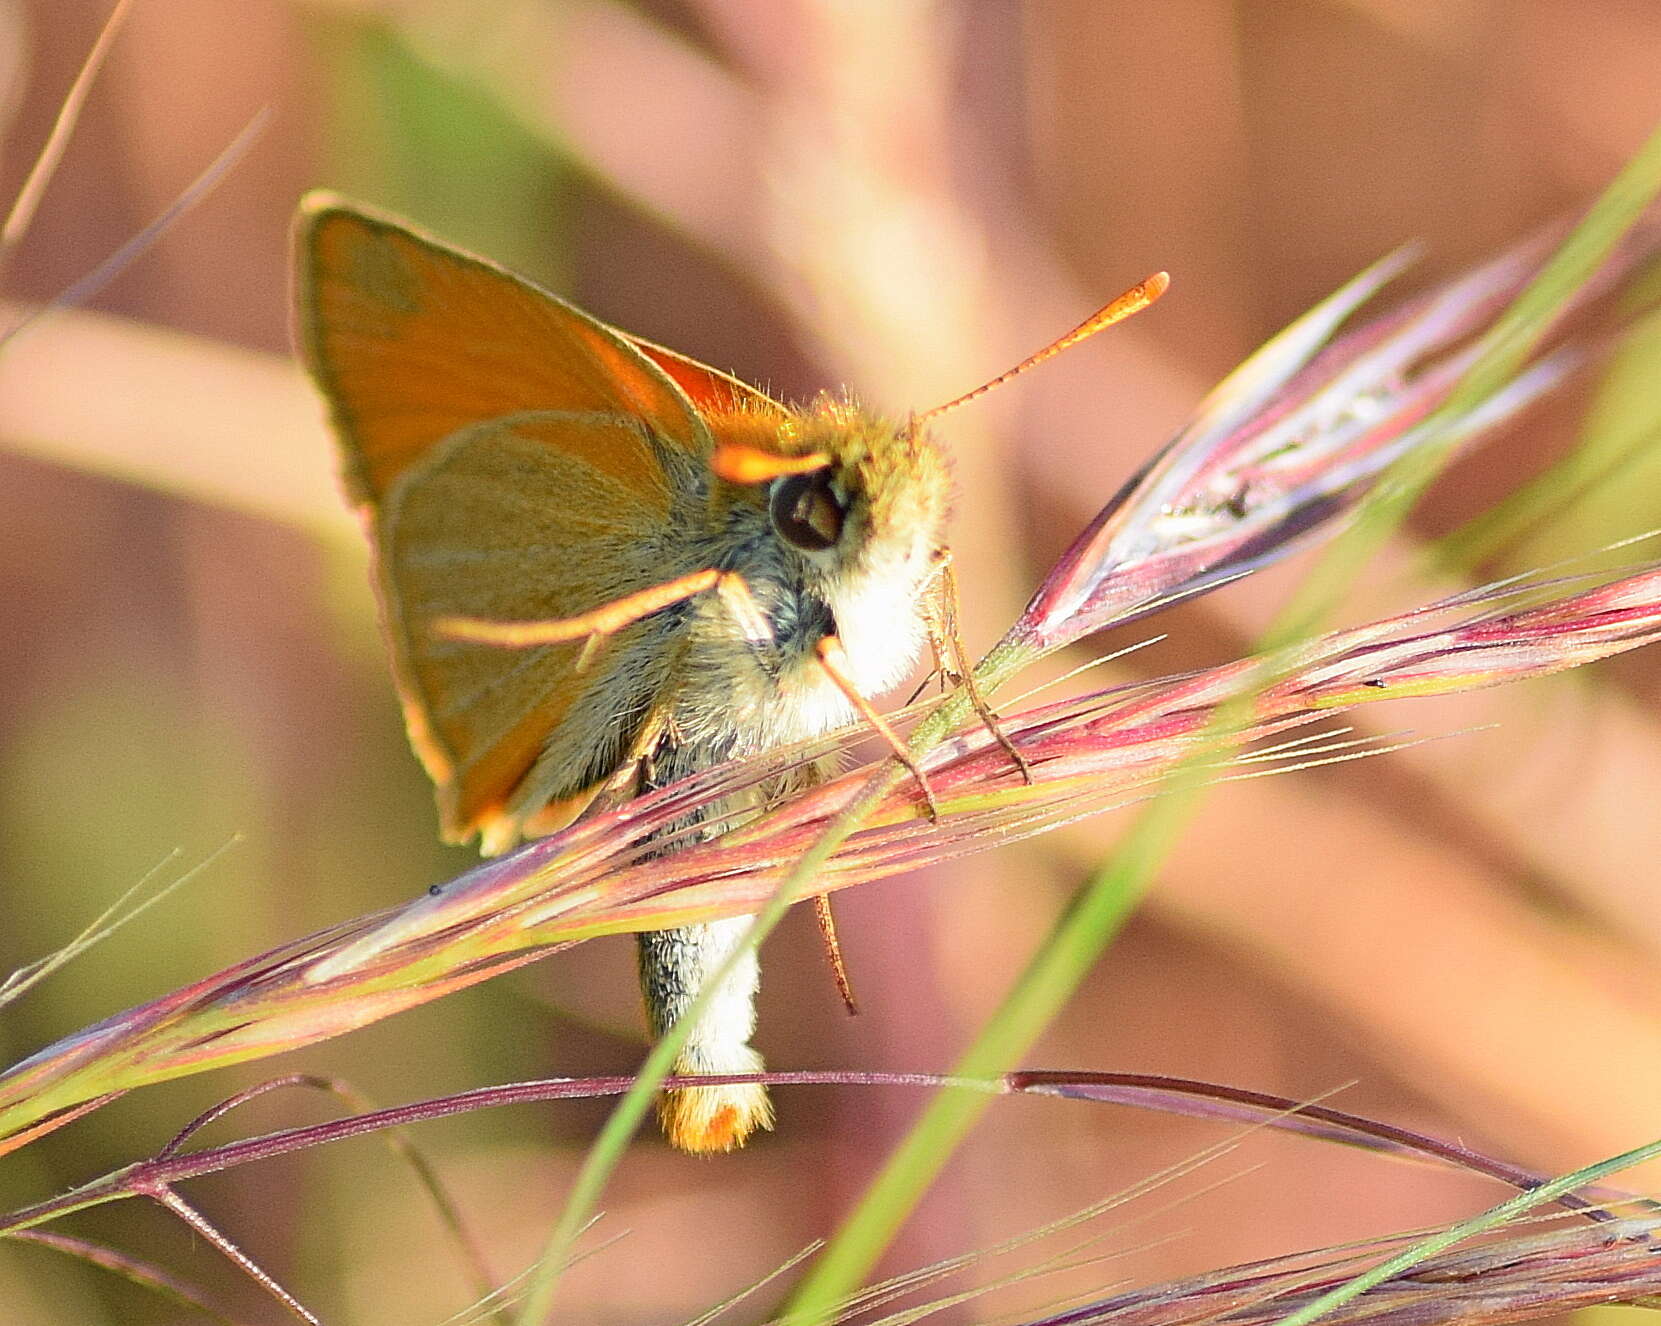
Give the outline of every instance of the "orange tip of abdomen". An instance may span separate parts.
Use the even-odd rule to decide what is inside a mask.
[[[765,1087],[757,1083],[737,1083],[677,1089],[665,1092],[659,1097],[658,1112],[663,1131],[673,1146],[690,1153],[701,1154],[731,1151],[743,1145],[747,1138],[758,1129],[771,1129],[773,1122],[773,1109]]]

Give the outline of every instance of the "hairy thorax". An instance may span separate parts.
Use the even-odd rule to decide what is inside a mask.
[[[678,743],[704,747],[713,758],[754,752],[823,733],[854,720],[853,706],[819,661],[817,648],[826,635],[838,634],[846,652],[853,683],[864,697],[882,696],[908,674],[918,658],[925,633],[920,600],[930,566],[925,552],[828,578],[804,576],[788,566],[747,567],[746,583],[773,632],[771,641],[749,640],[725,602],[710,595],[693,607],[687,633],[686,658],[671,711]]]

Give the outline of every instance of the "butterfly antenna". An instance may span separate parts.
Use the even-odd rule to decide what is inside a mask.
[[[1106,328],[1147,308],[1165,292],[1171,282],[1168,273],[1161,271],[1152,275],[1119,296],[1070,331],[1007,371],[961,396],[914,416],[914,425],[942,415],[978,398]]]

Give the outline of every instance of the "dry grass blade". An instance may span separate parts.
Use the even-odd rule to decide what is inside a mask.
[[[117,0],[61,104],[53,126],[0,229],[0,272],[26,234],[73,134],[82,109],[108,53],[134,0]]]
[[[1654,1252],[1661,1222],[1649,1216],[1618,1219],[1593,1227],[1578,1224],[1537,1234],[1509,1235],[1425,1261],[1410,1272],[1386,1281],[1323,1319],[1335,1326],[1437,1326],[1496,1326],[1606,1303],[1640,1303],[1661,1291],[1661,1257]],[[1235,1267],[1124,1294],[1028,1322],[1028,1326],[1183,1326],[1187,1323],[1216,1323],[1220,1326],[1268,1326],[1346,1279],[1368,1256],[1390,1251],[1404,1239],[1363,1248],[1317,1252]]]
[[[199,1312],[235,1326],[252,1326],[248,1319],[217,1303],[211,1296],[165,1269],[111,1248],[84,1239],[38,1230],[29,1230],[11,1235],[17,1240],[53,1250],[91,1265],[105,1269],[135,1284],[150,1290],[182,1307]]]
[[[232,840],[148,896],[143,893],[163,869],[178,860],[180,854],[176,849],[144,874],[61,948],[9,974],[0,984],[0,1008],[14,1001],[45,979],[194,880],[236,843]]]
[[[167,208],[89,272],[48,303],[24,314],[0,335],[1,350],[50,312],[89,300],[111,280],[129,266],[183,215],[203,200],[235,168],[264,132],[272,116],[267,107],[256,113],[228,145],[187,185]]]

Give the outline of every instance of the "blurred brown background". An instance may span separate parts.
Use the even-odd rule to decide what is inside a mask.
[[[428,788],[407,749],[382,660],[357,535],[336,498],[318,411],[287,357],[287,228],[298,195],[320,185],[396,210],[565,292],[605,319],[797,398],[843,382],[877,405],[926,408],[991,376],[1155,268],[1176,280],[1161,307],[948,420],[960,491],[954,532],[973,643],[990,644],[1071,535],[1227,369],[1290,317],[1404,239],[1426,242],[1425,278],[1453,271],[1594,195],[1661,114],[1661,8],[1642,0],[917,3],[912,0],[644,0],[640,3],[142,0],[130,18],[3,293],[25,302],[60,292],[154,216],[265,104],[272,126],[230,178],[93,302],[134,322],[50,319],[0,355],[0,971],[48,952],[156,863],[169,878],[241,835],[188,889],[4,1014],[5,1058],[306,930],[404,898],[470,861],[436,845]],[[1553,1171],[1589,1162],[1661,1133],[1661,910],[1656,658],[1640,655],[1551,686],[1367,714],[1373,731],[1500,726],[1359,765],[1225,787],[1033,1065],[1178,1073],[1333,1103]],[[760,1043],[773,1067],[947,1068],[1124,821],[1107,820],[1068,836],[852,892],[839,909],[865,1016],[844,1017],[804,917],[768,945]],[[921,1103],[901,1091],[783,1091],[779,1131],[737,1157],[693,1161],[644,1136],[613,1186],[594,1241],[629,1233],[571,1275],[572,1320],[687,1320],[832,1228]],[[295,1068],[342,1074],[384,1104],[520,1077],[629,1071],[641,1055],[630,945],[617,939],[578,951],[289,1059],[141,1093],[5,1163],[0,1200],[22,1202],[139,1156],[235,1087]],[[1122,1280],[1142,1281],[1467,1214],[1503,1194],[1489,1185],[1288,1138],[1261,1137],[1110,1220],[1106,1263],[955,1312],[960,1321]],[[370,1142],[204,1182],[190,1195],[331,1322],[437,1322],[467,1301],[454,1256],[406,1173]],[[998,1104],[909,1226],[886,1264],[899,1271],[1051,1221],[1227,1136],[1213,1125],[1035,1099]],[[480,1114],[420,1131],[504,1278],[532,1257],[605,1106],[584,1104]],[[13,196],[108,8],[101,0],[0,0],[0,197]],[[1388,561],[1480,510],[1574,443],[1588,385],[1539,411],[1450,475]],[[0,1249],[0,1318],[9,1323],[182,1321],[145,1295],[35,1248]],[[1166,671],[1231,657],[1283,600],[1294,565],[1169,615],[1170,638],[1135,664]],[[265,1320],[272,1309],[167,1217],[135,1206],[90,1213],[73,1227],[181,1268]],[[1661,523],[1661,489],[1642,467],[1514,554],[1536,566]],[[324,1105],[287,1093],[239,1115],[242,1130],[318,1118]],[[1430,597],[1447,583],[1389,590],[1390,603]]]

